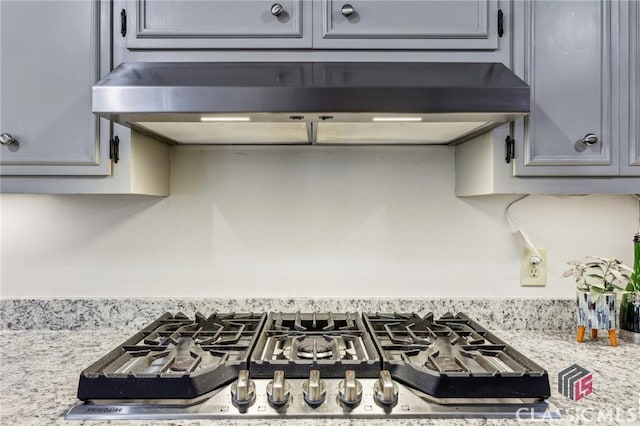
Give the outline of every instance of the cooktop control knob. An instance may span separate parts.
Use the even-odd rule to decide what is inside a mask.
[[[275,406],[283,406],[289,401],[291,390],[289,383],[285,380],[284,371],[282,370],[277,370],[274,372],[274,376],[273,380],[268,383],[266,389],[268,399],[271,404]]]
[[[374,385],[374,395],[377,402],[386,406],[391,406],[396,404],[398,399],[398,393],[399,391],[398,386],[392,379],[389,370],[380,370],[379,378]]]
[[[239,407],[245,407],[251,405],[255,398],[255,383],[250,379],[248,370],[241,370],[238,375],[238,379],[231,385],[232,402]]]
[[[339,397],[343,404],[350,407],[354,407],[358,405],[362,398],[362,386],[360,382],[356,379],[356,375],[354,370],[347,370],[345,374],[345,379],[340,382],[338,392]]]
[[[320,374],[319,370],[311,370],[309,377],[302,385],[303,389],[304,400],[311,406],[317,406],[323,403],[325,399],[326,395],[326,386],[324,381],[320,379]]]

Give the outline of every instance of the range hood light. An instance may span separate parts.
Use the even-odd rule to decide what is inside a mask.
[[[250,121],[250,117],[201,117],[201,121],[206,122],[248,122]]]
[[[375,122],[421,122],[423,118],[419,117],[374,117],[372,120]]]

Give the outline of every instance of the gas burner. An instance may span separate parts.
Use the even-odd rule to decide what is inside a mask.
[[[327,359],[334,358],[334,353],[340,359],[344,358],[345,351],[340,351],[339,346],[337,341],[340,337],[326,336],[300,336],[293,339],[296,343],[296,357],[304,359]],[[291,354],[288,354],[287,358],[291,358]]]
[[[199,350],[193,340],[182,336],[178,341],[173,356],[173,361],[168,368],[172,371],[184,372],[193,371],[200,359],[202,359],[202,355],[195,353]]]
[[[298,313],[273,313],[269,315],[263,332],[251,357],[250,370],[253,377],[270,377],[278,370],[283,370],[289,377],[307,377],[310,369],[323,368],[324,377],[341,377],[344,373],[344,369],[350,368],[367,377],[376,377],[380,366],[379,356],[359,314],[353,313]]]

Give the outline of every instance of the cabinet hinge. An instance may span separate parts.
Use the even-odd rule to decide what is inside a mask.
[[[500,38],[503,37],[504,33],[504,16],[503,12],[500,8],[498,11],[497,21],[498,35]]]
[[[127,17],[125,8],[124,10],[123,8],[121,11],[120,18],[121,16],[121,28],[120,32],[123,38],[124,37],[125,37],[127,32],[127,28],[126,17]]]
[[[113,163],[118,163],[119,159],[119,138],[120,137],[116,136],[114,138],[110,140],[110,151],[109,158],[115,162]]]
[[[511,159],[515,159],[515,149],[514,142],[516,141],[509,136],[507,136],[505,140],[505,160],[507,164],[511,163]]]

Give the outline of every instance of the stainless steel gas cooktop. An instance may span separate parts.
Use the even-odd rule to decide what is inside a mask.
[[[69,410],[66,419],[200,419],[233,418],[391,418],[449,417],[492,418],[506,417],[547,418],[559,417],[557,410],[546,401],[550,394],[548,374],[544,369],[521,354],[464,314],[447,314],[437,319],[431,314],[421,317],[413,313],[278,313],[214,314],[208,317],[198,314],[192,319],[180,313],[173,315],[166,313],[82,372],[79,381],[78,398],[83,401]]]

